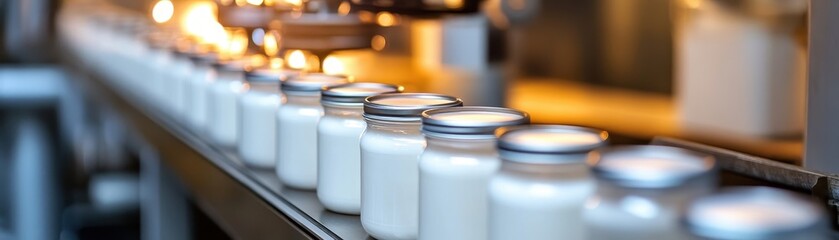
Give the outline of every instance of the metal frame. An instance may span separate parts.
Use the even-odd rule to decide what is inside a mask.
[[[839,1],[833,0],[810,0],[809,36],[809,49],[806,128],[805,133],[805,145],[804,166],[808,169],[831,173],[839,173],[839,146],[839,127],[836,126],[839,121],[839,65],[839,16]]]

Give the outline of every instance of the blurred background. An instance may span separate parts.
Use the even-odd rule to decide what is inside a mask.
[[[163,167],[145,164],[120,114],[73,83],[73,79],[88,74],[75,63],[92,67],[78,58],[85,53],[124,46],[116,40],[81,45],[68,43],[78,29],[66,20],[76,12],[92,11],[102,18],[129,16],[122,26],[100,26],[129,31],[142,28],[175,29],[200,37],[204,28],[189,20],[200,11],[210,10],[209,19],[229,28],[239,28],[247,42],[243,53],[283,58],[290,66],[325,72],[351,75],[359,79],[402,84],[413,92],[430,91],[462,96],[467,105],[502,105],[530,112],[534,122],[582,125],[609,130],[618,143],[646,143],[655,136],[675,137],[794,164],[801,164],[807,49],[807,0],[578,0],[396,1],[301,1],[99,0],[7,0],[0,3],[0,239],[138,239],[151,232],[209,239],[228,237],[191,201],[180,202],[191,220],[187,233],[149,228],[142,216],[161,218],[172,209],[142,210],[150,202],[140,193],[183,192]],[[295,21],[282,18],[291,10],[279,7],[291,5],[335,15],[358,14],[360,21],[329,20]],[[350,37],[329,35],[336,29],[348,31]],[[303,54],[302,63],[293,63],[293,54]],[[173,6],[167,17],[162,6]],[[147,178],[142,171],[158,172]],[[146,235],[142,238],[160,239],[158,235]],[[437,4],[450,7],[441,11]]]

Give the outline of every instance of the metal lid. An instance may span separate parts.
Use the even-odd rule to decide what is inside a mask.
[[[457,107],[427,110],[422,113],[422,129],[425,135],[452,138],[494,138],[494,133],[497,128],[501,127],[527,124],[531,121],[528,113],[508,108],[492,107],[469,106],[467,107]]]
[[[609,136],[606,131],[576,126],[564,125],[528,125],[526,126],[502,127],[497,130],[499,153],[504,160],[509,161],[528,163],[549,164],[577,162],[584,162],[586,153],[594,149],[606,145]]]
[[[445,95],[429,93],[390,93],[388,94],[382,94],[366,98],[364,102],[364,114],[365,118],[389,121],[415,121],[419,120],[423,111],[431,109],[461,106],[464,104],[461,99],[454,97]]]
[[[593,166],[593,172],[598,179],[607,180],[621,186],[635,188],[663,188],[676,187],[684,184],[689,181],[715,172],[716,168],[715,162],[712,156],[680,148],[661,146],[640,145],[636,146],[621,146],[595,151],[590,155]]]
[[[263,68],[250,69],[246,71],[245,76],[246,81],[251,82],[259,82],[272,83],[276,82],[278,85],[282,81],[289,79],[289,78],[298,76],[301,72],[297,70],[272,68],[262,67]]]
[[[787,239],[796,239],[792,235],[807,233],[814,235],[824,234],[825,218],[823,211],[814,201],[794,192],[768,187],[733,187],[724,189],[720,193],[700,198],[694,201],[689,205],[683,222],[690,232],[703,238],[722,239],[779,239],[789,235]]]
[[[404,90],[403,86],[379,83],[358,82],[356,83],[350,83],[327,87],[323,88],[321,92],[321,102],[325,104],[339,104],[362,105],[365,98],[376,95],[386,93],[398,93]]]
[[[349,82],[348,78],[344,76],[333,75],[329,75],[321,73],[310,73],[298,75],[282,82],[282,91],[305,92],[320,92],[323,87],[333,86]]]

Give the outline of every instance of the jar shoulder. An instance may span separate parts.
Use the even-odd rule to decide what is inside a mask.
[[[384,131],[372,129],[368,126],[366,130],[362,133],[361,140],[361,148],[366,151],[387,152],[392,152],[396,153],[405,152],[414,152],[418,154],[422,152],[426,145],[426,142],[423,136],[417,132],[417,133],[389,131]]]

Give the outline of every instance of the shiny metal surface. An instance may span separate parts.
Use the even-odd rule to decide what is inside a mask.
[[[467,107],[457,107],[427,110],[422,113],[423,130],[424,134],[433,136],[459,138],[493,138],[496,129],[500,127],[521,125],[530,123],[530,114],[510,108],[492,107],[466,106]]]
[[[835,147],[839,139],[839,129],[835,126],[839,119],[839,109],[836,104],[839,100],[839,81],[835,81],[839,73],[839,68],[836,68],[836,62],[839,62],[839,47],[836,43],[836,39],[839,39],[839,29],[836,28],[836,24],[839,20],[839,1],[827,0],[811,0],[810,4],[809,25],[809,47],[807,96],[804,165],[807,169],[835,174],[839,173],[839,163],[835,159],[839,154],[839,148]]]
[[[620,186],[635,188],[668,188],[681,186],[691,181],[716,173],[716,166],[714,158],[709,155],[675,147],[638,145],[636,146],[618,146],[595,151],[591,155],[592,172],[599,179],[606,180]]]

